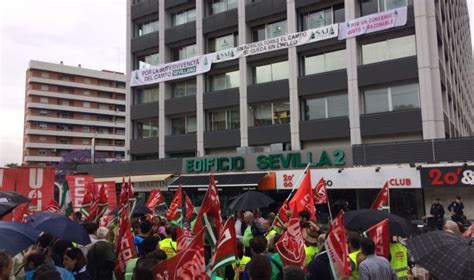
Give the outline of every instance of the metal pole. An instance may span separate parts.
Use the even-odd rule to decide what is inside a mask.
[[[308,170],[311,163],[308,163],[302,174],[299,178],[297,182],[295,183],[297,184],[294,184],[292,189],[289,195],[286,200],[289,200],[291,196],[296,188],[296,185],[297,187],[304,176],[307,170]]]
[[[93,137],[91,143],[91,163],[94,164],[95,162],[95,139],[97,138]]]

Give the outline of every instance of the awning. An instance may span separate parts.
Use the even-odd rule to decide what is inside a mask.
[[[132,183],[145,182],[160,181],[164,181],[170,178],[173,174],[158,174],[154,175],[144,175],[130,176],[131,180]],[[123,179],[122,178],[124,177],[108,177],[106,178],[96,178],[95,177],[94,182],[107,182],[114,181],[117,183],[121,183]],[[128,181],[128,177],[126,176],[124,181]]]
[[[218,187],[257,187],[259,183],[262,179],[267,173],[242,173],[240,174],[214,175],[215,180]],[[169,185],[169,187],[176,187],[180,185],[184,188],[191,188],[189,187],[198,188],[207,187],[209,184],[209,175],[183,175]]]

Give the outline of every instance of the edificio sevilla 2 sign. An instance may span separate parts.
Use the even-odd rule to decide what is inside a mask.
[[[309,151],[301,153],[299,152],[281,153],[275,154],[261,154],[254,157],[232,156],[197,158],[184,159],[184,173],[205,173],[214,172],[237,171],[241,171],[255,168],[247,168],[246,164],[246,160],[255,160],[251,165],[255,165],[257,170],[277,170],[282,169],[305,168],[310,162],[310,167],[332,167],[343,166],[346,164],[345,159],[345,152],[342,150],[338,150],[328,151],[324,150],[318,153]]]

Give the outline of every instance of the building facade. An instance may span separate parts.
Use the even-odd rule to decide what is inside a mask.
[[[25,112],[23,152],[23,163],[30,165],[49,165],[61,161],[62,155],[73,150],[90,150],[94,147],[96,157],[103,157],[106,161],[121,160],[125,158],[125,111],[126,101],[125,76],[121,73],[106,71],[99,71],[77,67],[67,66],[62,63],[58,64],[31,60],[26,75]]]
[[[427,179],[435,173],[422,172],[425,164],[434,164],[434,169],[449,161],[460,169],[458,175],[471,170],[474,154],[473,86],[471,64],[472,56],[468,14],[466,1],[358,0],[315,1],[309,0],[262,0],[258,1],[216,0],[150,0],[130,1],[127,6],[127,73],[131,73],[127,80],[127,140],[126,144],[128,163],[83,166],[81,170],[99,177],[118,177],[125,175],[161,174],[180,177],[167,186],[172,189],[180,184],[191,189],[205,188],[208,174],[215,173],[222,192],[233,196],[245,186],[274,191],[275,198],[283,200],[288,193],[288,186],[295,186],[302,168],[310,164],[317,180],[323,175],[332,182],[331,200],[351,199],[350,204],[358,208],[369,207],[382,181],[391,182],[394,212],[406,216],[421,217],[435,195],[445,192],[444,199],[449,200],[455,193],[474,201],[471,192],[466,191],[469,184],[451,185],[432,191]],[[209,69],[208,58],[213,61]]]

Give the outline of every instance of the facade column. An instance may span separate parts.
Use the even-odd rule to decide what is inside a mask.
[[[251,77],[251,72],[247,65],[247,61],[246,57],[239,57],[239,72],[240,76],[239,89],[240,113],[240,133],[241,147],[248,147],[248,115],[247,92],[247,88],[248,82]],[[245,11],[246,1],[238,1],[238,25],[239,45],[243,45],[247,43],[247,41],[250,32],[248,32],[245,17]]]
[[[439,61],[437,37],[436,24],[435,3],[432,1],[414,1],[414,7],[417,54],[421,111],[422,116],[423,138],[428,139],[445,138],[445,131],[443,109],[440,71],[439,66]]]
[[[358,83],[358,75],[357,70],[359,58],[359,50],[356,38],[346,39],[346,52],[348,87],[349,120],[350,126],[350,137],[352,145],[362,144],[360,125],[360,107],[361,101]],[[358,4],[358,0],[345,0],[345,20],[348,21],[357,18],[359,14]]]
[[[197,129],[196,133],[197,141],[197,155],[195,156],[201,157],[205,155],[204,142],[205,118],[203,106],[203,95],[205,90],[204,75],[202,74],[196,76],[196,117]],[[204,0],[196,0],[196,40],[197,52],[199,56],[205,53],[204,44],[203,28],[204,8]]]
[[[126,100],[125,113],[126,111],[125,122],[126,126],[125,131],[125,160],[127,161],[131,160],[130,151],[130,142],[133,134],[132,132],[133,126],[131,120],[131,107],[133,99],[132,96],[132,90],[130,86],[130,74],[132,70],[133,66],[133,57],[131,52],[127,51],[126,56],[126,90],[127,88],[126,96]],[[131,18],[131,6],[132,2],[131,0],[127,0],[126,17],[126,49],[131,51],[131,39],[133,35],[133,24]]]
[[[162,81],[159,85],[159,119],[158,117],[159,125],[159,129],[158,133],[159,137],[159,158],[166,158],[165,147],[165,135],[166,129],[165,106],[165,99],[167,91],[166,83]],[[165,5],[164,1],[159,1],[159,55],[160,63],[164,63],[168,62],[169,57],[165,42],[165,30],[167,25],[169,21],[166,14]]]
[[[297,50],[296,45],[288,49],[289,81],[289,91],[290,113],[290,122],[291,144],[291,150],[301,150],[301,146],[299,129],[300,113],[300,106],[298,92],[298,79],[299,67]],[[297,32],[297,15],[295,5],[295,0],[287,0],[287,27],[288,33],[293,33]]]

